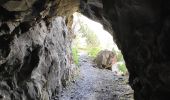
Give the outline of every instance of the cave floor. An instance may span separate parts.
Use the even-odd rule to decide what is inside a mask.
[[[94,68],[93,66],[92,59],[85,55],[81,55],[80,58],[79,62],[80,66],[80,71],[78,77],[67,86],[62,92],[59,100],[133,100],[133,92],[129,85],[127,84],[128,82],[128,76],[120,76],[114,75],[114,73],[112,71],[103,69]]]

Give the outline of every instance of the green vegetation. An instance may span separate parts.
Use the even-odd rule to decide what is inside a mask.
[[[119,50],[117,53],[116,51],[116,57],[118,62],[120,62],[124,61],[124,59],[122,54]]]
[[[102,50],[98,47],[91,47],[93,48],[89,48],[87,51],[89,56],[93,58],[95,58],[97,56],[98,52],[100,52]]]
[[[74,62],[77,66],[79,63],[78,59],[79,60],[78,52],[77,48],[73,47],[75,48],[72,48],[72,53]]]
[[[86,38],[87,48],[94,47],[100,47],[100,42],[96,34],[85,24],[81,23],[80,25],[81,27],[79,31],[81,34],[82,32],[82,38],[85,38],[85,40]]]
[[[127,70],[124,60],[123,56],[121,52],[122,51],[115,51],[114,49],[111,51],[115,52],[117,60],[117,63],[119,67],[118,66],[120,72],[121,71],[124,75],[127,71]]]
[[[128,71],[127,70],[124,62],[118,64],[119,67],[118,67],[120,71],[124,74]]]
[[[87,52],[90,57],[95,58],[98,53],[101,49],[100,46],[100,42],[96,34],[91,30],[89,30],[91,29],[86,26],[88,25],[83,25],[85,26],[81,26],[80,30],[83,34],[82,33],[82,37],[86,38],[86,42],[87,44],[86,48]]]
[[[79,22],[80,28],[77,35],[76,36],[76,37],[73,42],[74,47],[76,46],[76,47],[78,51],[82,51],[87,52],[88,55],[93,58],[96,57],[97,53],[101,50],[100,43],[100,42],[97,36],[94,31],[91,30],[88,26],[88,25],[80,21]],[[73,58],[75,59],[77,59],[77,57]],[[78,62],[76,60],[74,61]],[[83,39],[83,43],[82,41]],[[72,48],[74,49],[76,48]]]

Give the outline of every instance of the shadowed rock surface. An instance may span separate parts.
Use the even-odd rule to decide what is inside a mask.
[[[17,100],[29,100],[50,99],[52,95],[59,94],[62,86],[70,75],[65,71],[70,68],[71,57],[70,56],[70,48],[69,46],[71,34],[67,29],[66,24],[70,28],[72,21],[72,13],[78,10],[80,12],[90,18],[103,24],[106,30],[108,30],[113,35],[115,40],[122,52],[130,75],[129,82],[134,91],[134,98],[137,100],[167,100],[170,96],[170,66],[169,51],[170,34],[169,36],[170,28],[170,1],[166,0],[19,0],[21,1],[13,0],[1,0],[0,3],[0,98]],[[66,16],[62,18],[57,16]],[[68,59],[68,61],[64,59]]]
[[[170,1],[166,0],[108,0],[85,0],[81,2],[81,12],[85,15],[99,22],[103,23],[104,27],[111,32],[115,39],[115,41],[118,45],[122,52],[126,63],[126,65],[130,74],[129,80],[130,84],[135,92],[133,97],[137,100],[165,100],[170,98],[170,95],[168,95],[170,92],[170,77],[169,79],[170,73],[170,60],[169,56],[170,56],[169,50],[170,34],[169,36],[170,28],[169,19],[170,13]]]
[[[16,33],[14,36],[10,36],[10,34],[0,36],[5,42],[1,42],[1,48],[4,43],[8,43],[6,41],[9,41],[8,47],[1,49],[1,54],[4,54],[4,56],[1,56],[0,77],[1,82],[0,83],[0,94],[6,98],[3,100],[22,100],[26,99],[31,100],[48,100],[53,95],[57,95],[61,91],[62,87],[69,78],[69,69],[70,65],[69,60],[69,55],[71,58],[70,51],[70,43],[64,35],[67,35],[68,33],[63,17],[58,17],[53,20],[49,27],[46,26],[46,22],[42,21],[37,24],[33,27],[30,28],[28,32],[21,33],[17,37]],[[21,27],[17,31],[22,32]],[[8,52],[5,50],[9,50]]]
[[[66,23],[66,18],[70,17],[74,11],[78,8],[78,4],[74,3],[73,0],[68,1],[66,5],[65,4],[66,0],[22,0],[18,1],[10,0],[1,0],[0,3],[0,65],[0,99],[7,100],[50,100],[52,96],[57,96],[65,85],[68,83],[71,78],[71,73],[73,73],[71,65],[72,60],[71,51],[71,42],[70,33],[66,25],[69,21]],[[61,8],[64,6],[68,9],[71,8],[68,13],[64,11],[67,11]],[[65,19],[65,17],[58,17],[63,14],[67,15]]]

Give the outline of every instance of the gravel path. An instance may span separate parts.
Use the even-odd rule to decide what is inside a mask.
[[[81,58],[79,62],[80,62],[80,72],[79,77],[68,86],[64,89],[62,94],[60,100],[133,100],[133,92],[130,87],[131,86],[127,85],[127,76],[117,76],[113,74],[110,70],[100,69],[92,67],[92,61],[86,56],[82,56],[79,58]]]

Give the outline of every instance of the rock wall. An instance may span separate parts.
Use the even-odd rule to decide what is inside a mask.
[[[66,20],[76,9],[76,5],[69,5],[74,7],[74,9],[71,9],[65,13],[63,9],[60,13],[61,5],[66,0],[22,0],[18,1],[8,0],[1,0],[0,3],[0,99],[5,100],[50,100],[53,96],[57,96],[65,85],[70,81],[71,77],[72,69],[71,65],[72,61],[71,50],[71,40],[70,36],[71,34],[67,28],[66,24]],[[67,16],[60,17],[63,13],[67,14]],[[69,0],[68,5],[73,1],[74,0]]]
[[[0,44],[1,48],[0,77],[0,95],[4,97],[4,100],[11,100],[9,99],[16,100],[49,100],[51,96],[58,94],[69,79],[70,63],[71,52],[70,47],[70,42],[67,38],[68,32],[67,28],[65,25],[65,20],[61,17],[56,17],[47,27],[47,23],[43,20],[34,26],[30,28],[28,32],[22,32],[24,28],[21,26],[17,26],[12,33],[9,32],[13,30],[1,30],[1,33],[6,32],[0,36],[1,40]],[[1,29],[5,25],[7,29],[12,23],[6,24],[1,25]]]
[[[131,86],[134,90],[135,94],[134,93],[135,100],[166,100],[170,98],[170,77],[170,56],[169,49],[170,37],[169,33],[170,25],[169,23],[170,19],[170,1],[166,0],[107,0],[82,0],[80,8],[82,13],[92,19],[100,22],[104,24],[105,29],[111,32],[115,39],[114,39],[118,45],[122,52],[126,63],[126,65],[130,74],[129,82]]]

